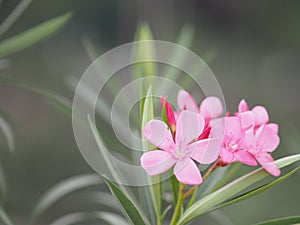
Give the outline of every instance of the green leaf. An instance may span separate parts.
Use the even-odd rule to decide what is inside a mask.
[[[228,172],[224,177],[223,179],[218,182],[211,192],[213,192],[220,188],[228,182],[237,172],[240,168],[242,164],[243,163],[236,162],[238,163],[234,163],[236,164],[232,166]]]
[[[105,224],[114,225],[116,224],[121,225],[128,225],[127,221],[125,220],[119,215],[115,213],[99,211],[100,212],[80,212],[68,214],[56,220],[49,225],[68,225],[97,220],[100,220],[106,222]]]
[[[151,179],[152,183],[151,188],[151,193],[154,206],[155,209],[158,222],[159,224],[161,213],[161,203],[162,195],[160,177],[159,175],[155,176],[152,176]],[[147,94],[146,94],[143,108],[142,123],[142,127],[141,125],[142,130],[149,121],[154,118],[154,113],[151,86],[148,89]],[[154,146],[147,141],[142,134],[143,146],[143,151],[147,151],[153,148]]]
[[[45,39],[57,31],[65,25],[70,19],[72,15],[70,12],[53,19],[51,19],[36,26],[15,36],[0,42],[0,57],[8,56],[9,55],[22,50],[39,42]]]
[[[186,223],[205,213],[217,205],[225,201],[246,188],[256,183],[269,175],[263,168],[260,168],[235,180],[216,191],[206,196],[193,204],[181,217],[177,225],[181,225]],[[278,167],[281,168],[289,165],[300,160],[300,154],[297,154],[280,159],[275,162]]]
[[[91,186],[94,186],[103,184],[103,182],[101,178],[97,175],[90,174],[88,175],[82,175],[74,177],[69,178],[57,184],[45,192],[38,201],[38,203],[37,203],[32,211],[32,219],[36,219],[38,217],[42,214],[55,203],[68,195],[85,188],[87,188]]]
[[[176,48],[176,51],[170,56],[171,58],[172,65],[176,65],[180,68],[181,65],[184,65],[185,61],[185,53],[186,53],[185,49],[186,48],[190,48],[193,42],[194,36],[194,32],[195,30],[193,26],[189,25],[185,25],[181,30],[176,42],[178,44],[185,47],[185,48],[181,48]],[[164,78],[169,79],[175,82],[176,82],[182,72],[178,69],[173,67],[174,66],[167,66],[165,70],[161,73],[163,74]],[[169,93],[170,88],[172,88],[172,84],[171,86],[168,82],[164,82],[160,84],[158,84],[158,91],[160,94],[163,89],[165,93]]]
[[[14,225],[14,224],[9,217],[5,211],[0,204],[0,221],[2,220],[4,223],[4,225]]]
[[[0,193],[1,201],[2,203],[6,201],[7,193],[7,185],[6,176],[1,164],[0,165]]]
[[[148,24],[146,23],[140,23],[137,28],[135,36],[135,41],[133,48],[133,54],[132,56],[134,60],[140,60],[144,61],[145,59],[145,62],[143,62],[137,63],[133,65],[133,72],[134,78],[139,78],[143,77],[156,76],[157,73],[156,62],[151,62],[155,57],[155,47],[152,42],[147,42],[147,40],[153,40],[153,36],[150,28]],[[149,85],[153,84],[150,80]]]
[[[8,150],[9,148],[10,152],[13,152],[15,149],[15,144],[14,135],[11,127],[7,122],[5,119],[0,116],[0,129],[2,132],[3,133],[8,145]]]
[[[179,186],[179,182],[175,176],[176,175],[172,175],[170,178],[170,183],[173,195],[174,206],[175,205],[176,205],[178,198]]]
[[[209,211],[209,212],[220,209],[229,205],[234,204],[241,201],[249,198],[256,195],[261,193],[284,181],[287,179],[297,171],[300,167],[300,166],[299,166],[285,175],[280,177],[273,181],[267,184],[261,186],[252,190],[235,197],[232,199],[210,210]]]
[[[254,225],[288,225],[295,224],[295,225],[300,223],[300,216],[291,216],[293,217],[288,217],[280,218],[276,219],[263,222],[256,224]]]
[[[137,208],[133,203],[122,191],[116,184],[108,180],[105,180],[112,193],[118,201],[124,212],[124,213],[132,224],[135,225],[146,225],[146,223],[143,219],[140,212],[139,212]]]
[[[14,24],[23,13],[28,7],[31,4],[32,0],[22,0],[5,19],[1,24],[0,27],[0,36],[1,36]],[[0,0],[0,4],[1,6],[1,2]]]
[[[44,97],[52,103],[61,110],[67,115],[71,118],[72,118],[72,103],[69,99],[65,98],[65,97],[45,88],[41,88],[36,86],[32,84],[29,84],[24,81],[22,81],[14,79],[9,79],[2,76],[0,76],[0,85],[21,88],[25,90],[27,90],[40,95]]]

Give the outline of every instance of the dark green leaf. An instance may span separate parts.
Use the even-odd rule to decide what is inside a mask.
[[[130,222],[134,225],[146,225],[146,223],[143,219],[140,212],[139,212],[137,208],[133,203],[122,191],[116,184],[108,180],[105,180],[112,193],[115,197],[119,203],[123,210],[125,215],[126,215]]]

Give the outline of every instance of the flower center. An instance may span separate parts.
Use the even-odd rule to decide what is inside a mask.
[[[227,149],[233,152],[239,149],[239,145],[236,141],[232,140],[231,140],[227,142],[226,147]]]
[[[185,149],[180,147],[181,146],[176,146],[174,153],[174,157],[178,159],[182,159],[185,155],[186,154]]]

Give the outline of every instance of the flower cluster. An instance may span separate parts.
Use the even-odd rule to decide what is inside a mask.
[[[243,100],[239,103],[238,110],[232,117],[228,114],[224,117],[220,117],[223,113],[223,107],[220,100],[216,97],[210,96],[203,100],[199,107],[189,93],[181,89],[177,99],[179,111],[174,113],[171,105],[165,98],[161,98],[162,105],[165,110],[166,122],[154,119],[147,123],[143,130],[143,134],[147,140],[157,147],[157,150],[149,151],[144,153],[141,158],[141,165],[150,176],[157,175],[166,172],[174,166],[173,170],[176,177],[181,183],[192,185],[196,185],[203,182],[202,176],[196,163],[205,164],[209,164],[216,162],[215,166],[224,166],[238,161],[250,166],[255,166],[261,164],[264,169],[274,176],[278,176],[281,172],[276,166],[270,153],[276,149],[280,141],[278,134],[278,125],[273,123],[269,123],[269,116],[267,110],[261,106],[257,106],[250,110],[245,100]]]

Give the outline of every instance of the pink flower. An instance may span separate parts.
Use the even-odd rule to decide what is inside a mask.
[[[150,176],[157,175],[165,172],[175,165],[174,170],[174,174],[179,181],[186,184],[195,185],[202,183],[202,178],[199,169],[193,160],[203,164],[209,164],[215,161],[218,156],[218,148],[216,145],[220,143],[215,139],[205,139],[197,141],[198,136],[202,133],[205,123],[203,117],[197,113],[189,111],[184,111],[180,113],[176,122],[176,132],[174,140],[169,128],[165,123],[159,120],[152,120],[147,123],[143,131],[143,135],[147,138],[147,140],[162,150],[155,150],[144,153],[141,158],[141,164],[142,166]]]
[[[177,100],[180,111],[187,110],[198,113],[203,116],[206,122],[210,122],[209,121],[218,117],[223,113],[223,109],[221,101],[216,97],[212,96],[206,98],[201,102],[199,109],[195,101],[188,92],[184,91],[185,90],[180,90],[178,94]]]
[[[224,117],[224,118],[216,120],[212,123],[211,137],[214,138],[222,139],[222,143],[220,151],[220,158],[222,159],[223,163],[228,164],[233,162],[236,160],[241,162],[247,165],[254,166],[258,165],[256,161],[252,154],[247,151],[247,144],[245,138],[245,133],[241,125],[240,119],[237,117]]]
[[[280,139],[278,135],[278,127],[273,124],[265,124],[267,125],[262,125],[257,129],[256,130],[252,129],[247,130],[245,136],[248,147],[248,150],[256,159],[262,166],[266,171],[275,176],[279,176],[280,174],[280,169],[276,166],[272,157],[270,154],[272,152],[277,148],[280,142]]]
[[[253,127],[253,126],[257,128],[257,127],[267,123],[269,122],[269,116],[267,110],[262,106],[256,106],[251,110],[250,111],[247,103],[244,99],[240,101],[238,108],[238,113],[235,114],[240,117],[242,126],[243,129],[247,129]]]

